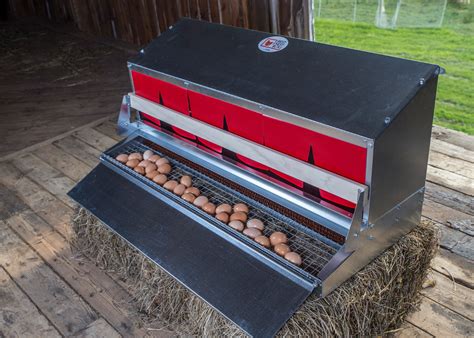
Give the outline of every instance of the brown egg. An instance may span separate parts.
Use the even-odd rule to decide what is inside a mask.
[[[268,238],[268,237],[261,235],[263,236],[258,236],[254,238],[255,241],[261,245],[267,248],[269,248],[271,246],[270,241]]]
[[[248,213],[249,211],[248,206],[246,204],[242,203],[236,203],[233,208],[234,212],[241,212]]]
[[[180,182],[180,183],[184,185],[188,188],[192,186],[192,180],[191,176],[187,175],[185,175],[181,177]]]
[[[230,214],[232,211],[232,207],[228,204],[220,204],[216,209],[216,213],[221,213],[226,212],[224,213]]]
[[[145,173],[145,168],[144,168],[140,166],[136,166],[134,169],[134,171],[140,173],[138,174],[144,175]]]
[[[185,193],[192,193],[195,197],[196,195],[196,197],[200,195],[200,190],[195,187],[190,187],[185,190]]]
[[[230,223],[227,224],[234,229],[240,232],[244,229],[244,223],[240,221],[236,220],[228,222]]]
[[[188,202],[193,203],[196,198],[193,194],[189,193],[184,193],[181,197]]]
[[[154,179],[155,176],[159,175],[159,172],[155,170],[155,171],[146,172],[146,176],[146,177],[150,179]],[[146,167],[145,170],[146,171]]]
[[[151,162],[155,162],[159,160],[162,157],[156,154],[155,154],[151,156],[147,159]]]
[[[262,236],[262,235],[261,231],[255,228],[245,228],[243,232],[245,235],[253,239],[257,237]]]
[[[143,154],[143,156],[144,160],[148,160],[152,155],[153,157],[153,152],[150,150],[146,150]]]
[[[163,164],[168,164],[169,162],[169,160],[168,159],[163,157],[163,158],[158,159],[155,163],[158,167],[159,166]]]
[[[229,219],[229,215],[227,213],[223,212],[216,214],[216,218],[220,221],[224,223],[228,223]]]
[[[154,171],[157,171],[157,166],[154,164],[150,162],[150,164],[149,164],[145,167],[145,171],[146,173]]]
[[[131,159],[126,162],[126,166],[127,166],[131,168],[133,168],[137,167],[140,161],[136,159]]]
[[[128,159],[128,155],[126,154],[119,154],[116,158],[116,160],[120,162],[125,164],[126,162],[127,164]]]
[[[147,160],[143,160],[137,165],[144,167],[145,167],[150,164],[151,164],[153,163]]]
[[[170,180],[166,182],[163,186],[164,188],[168,190],[173,191],[178,184],[178,182],[174,180]]]
[[[275,232],[271,234],[270,239],[272,246],[276,246],[277,244],[284,243],[282,244],[287,243],[287,235],[281,232]]]
[[[274,246],[274,250],[278,255],[283,256],[284,256],[291,251],[288,245],[281,243]]]
[[[238,220],[245,223],[247,220],[247,214],[243,212],[234,212],[230,217],[230,219],[231,221],[236,220]]]
[[[180,184],[178,184],[173,190],[174,193],[180,196],[183,195],[186,188],[184,185]]]
[[[162,185],[166,183],[168,179],[166,175],[162,174],[157,174],[159,175],[156,175],[153,179],[154,182],[160,185]]]
[[[139,153],[130,153],[128,159],[130,160],[135,159],[141,161],[143,160],[143,159],[142,155]]]
[[[290,251],[284,255],[284,258],[291,262],[292,263],[299,266],[302,264],[302,260],[300,255],[294,252],[292,252]]]
[[[207,197],[205,196],[199,196],[194,200],[193,204],[200,208],[201,208],[206,204],[209,202]]]
[[[207,213],[214,216],[216,208],[215,204],[209,202],[204,205],[203,205],[202,209]]]
[[[172,168],[171,167],[168,163],[163,164],[158,166],[158,170],[159,172],[164,174],[168,174],[170,173]]]
[[[248,228],[255,228],[261,231],[265,230],[264,229],[264,225],[263,222],[259,219],[253,218],[255,219],[252,219],[248,220],[246,224]]]

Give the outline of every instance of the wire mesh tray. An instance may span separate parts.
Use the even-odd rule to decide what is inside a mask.
[[[149,141],[141,137],[136,137],[113,148],[103,154],[102,159],[111,163],[168,197],[192,210],[193,212],[206,219],[213,225],[223,228],[244,243],[277,260],[293,269],[297,267],[276,254],[270,249],[265,248],[244,235],[221,222],[192,204],[188,203],[176,195],[149,179],[141,175],[115,159],[118,154],[128,154],[136,152],[142,153],[147,150],[151,150],[155,153],[168,158],[172,167],[167,179],[179,181],[182,175],[190,175],[193,179],[193,186],[197,187],[203,195],[207,196],[209,201],[217,205],[224,203],[232,205],[242,202],[249,206],[249,219],[257,218],[263,221],[266,226],[262,233],[268,237],[277,230],[287,235],[290,248],[302,257],[302,265],[298,268],[315,277],[326,264],[335,254],[340,246],[294,220],[243,194],[230,188],[195,169],[160,151]]]

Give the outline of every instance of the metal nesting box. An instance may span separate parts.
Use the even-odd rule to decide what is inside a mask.
[[[313,291],[325,296],[419,223],[422,203],[439,66],[427,64],[187,19],[183,19],[156,39],[128,64],[134,92],[124,97],[118,125],[119,132],[129,137],[103,154],[100,164],[70,192],[70,196],[173,276],[248,333],[258,336],[272,336]],[[245,202],[250,208],[247,218],[257,218],[265,222],[264,237],[278,231],[286,235],[288,246],[303,259],[300,265],[294,264],[195,206],[116,159],[119,154],[143,153],[147,150],[168,159],[172,169],[166,180],[179,180],[182,175],[192,175],[194,186],[214,204]]]

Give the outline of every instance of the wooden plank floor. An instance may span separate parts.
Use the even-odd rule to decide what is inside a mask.
[[[0,157],[61,134],[105,116],[110,112],[110,108],[119,109],[120,99],[130,88],[126,63],[128,56],[126,52],[96,42],[56,32],[34,23],[0,23],[0,101],[2,105],[0,112]]]
[[[142,326],[127,290],[118,278],[99,269],[86,257],[75,254],[67,240],[71,232],[69,220],[75,203],[66,196],[67,191],[97,164],[99,154],[119,140],[115,133],[115,115],[110,114],[116,107],[106,109],[107,117],[62,136],[53,135],[49,140],[24,150],[0,158],[0,337],[57,336],[101,337],[130,336],[170,336],[168,332]],[[450,336],[473,336],[474,272],[474,138],[434,126],[425,198],[423,217],[436,223],[441,233],[440,251],[433,261],[428,286],[422,290],[423,299],[420,310],[409,317],[404,325],[396,334],[403,337]]]

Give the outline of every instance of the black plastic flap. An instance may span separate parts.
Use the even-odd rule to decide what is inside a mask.
[[[113,230],[216,309],[251,335],[260,337],[273,336],[297,309],[313,290],[312,285],[287,272],[274,266],[228,239],[217,231],[213,231],[205,226],[206,221],[195,215],[183,212],[182,207],[155,191],[142,186],[131,177],[126,177],[103,164],[99,164],[94,170],[69,192],[69,196],[87,209]]]

